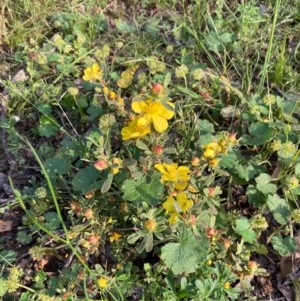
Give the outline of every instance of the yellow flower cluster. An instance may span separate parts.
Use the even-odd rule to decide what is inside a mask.
[[[155,164],[155,169],[157,169],[162,175],[162,181],[165,182],[171,182],[176,190],[183,190],[188,186],[188,182],[190,178],[190,171],[188,167],[184,166],[178,166],[178,164],[174,163],[170,164],[165,163],[161,164]]]
[[[217,166],[219,161],[218,157],[219,155],[227,153],[231,146],[237,143],[236,136],[235,134],[229,134],[220,138],[217,142],[212,142],[204,146],[203,158],[207,160],[210,167],[215,167]]]
[[[177,219],[180,215],[180,213],[186,213],[193,205],[193,201],[187,198],[187,196],[186,192],[179,192],[175,199],[173,196],[169,196],[165,202],[163,203],[163,207],[170,215],[169,219],[169,223],[176,223]]]
[[[109,237],[109,241],[111,242],[118,241],[122,236],[122,235],[116,232],[113,232]]]
[[[129,67],[124,71],[121,73],[121,77],[117,82],[118,87],[122,88],[126,88],[130,86],[132,84],[133,78],[135,74],[135,73],[139,67],[138,65],[134,65]]]
[[[177,217],[181,216],[181,213],[185,213],[191,208],[193,204],[192,200],[188,199],[187,194],[184,190],[188,187],[190,176],[190,169],[185,166],[179,166],[175,163],[170,164],[164,163],[162,164],[155,164],[155,168],[162,174],[161,180],[170,184],[174,186],[170,188],[174,191],[175,189],[181,192],[175,192],[176,196],[169,196],[165,202],[163,203],[163,207],[170,216],[169,219],[169,223],[174,223],[177,221]]]
[[[149,99],[142,101],[133,101],[131,106],[133,111],[139,115],[130,122],[128,126],[124,127],[121,132],[123,140],[127,140],[142,137],[150,133],[152,124],[156,132],[161,133],[165,131],[168,127],[168,120],[174,117],[174,106],[171,102],[167,102],[163,103],[156,99],[149,98]]]
[[[124,100],[123,98],[118,96],[116,92],[110,89],[106,86],[105,85],[102,89],[102,91],[105,97],[107,97],[108,100],[112,101],[116,101],[120,106],[124,106]]]
[[[113,158],[110,163],[106,158],[100,158],[94,163],[94,167],[98,170],[101,171],[106,169],[109,167],[111,168],[110,172],[114,175],[118,173],[119,173],[120,168],[122,168],[123,161],[119,158]]]

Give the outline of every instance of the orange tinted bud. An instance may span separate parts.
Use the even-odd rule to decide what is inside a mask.
[[[197,157],[193,157],[191,160],[191,165],[194,166],[198,166],[200,163],[200,159]]]
[[[108,166],[108,161],[104,159],[101,159],[97,160],[94,164],[94,166],[96,169],[101,171],[107,168]]]
[[[208,187],[208,192],[209,196],[213,197],[214,195],[215,187]]]
[[[156,94],[162,93],[164,89],[163,85],[159,83],[155,83],[152,87],[152,92]]]
[[[156,155],[162,155],[164,150],[163,151],[163,147],[159,145],[156,145],[152,147],[152,152]]]
[[[99,243],[100,239],[100,236],[96,234],[93,234],[87,237],[87,241],[91,244],[95,244]]]
[[[77,214],[81,213],[82,209],[82,208],[76,201],[72,201],[68,204],[70,205],[70,209],[75,213]]]
[[[194,224],[196,223],[196,216],[193,214],[191,214],[189,219],[188,223],[193,225]]]
[[[215,229],[210,227],[206,229],[206,233],[207,237],[211,238],[217,235],[218,231]]]
[[[157,223],[155,220],[146,220],[144,224],[145,228],[150,231],[154,231],[156,229]]]
[[[249,261],[248,264],[248,268],[251,274],[253,274],[258,268],[258,264],[254,261]]]
[[[223,243],[224,246],[227,250],[229,248],[231,244],[230,240],[226,239],[225,239]]]
[[[176,197],[178,193],[176,190],[174,190],[170,192],[169,195],[173,197]]]
[[[236,137],[236,133],[232,133],[228,135],[228,142],[231,144],[235,144],[237,141]]]
[[[93,196],[94,198],[95,192],[94,190],[90,190],[92,191],[87,191],[89,192],[85,193],[85,198],[87,199],[91,199]]]
[[[84,216],[88,219],[92,219],[94,217],[93,214],[93,213],[92,209],[86,209],[84,213]]]

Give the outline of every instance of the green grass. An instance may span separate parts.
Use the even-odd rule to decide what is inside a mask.
[[[0,168],[13,190],[14,200],[10,203],[1,202],[1,215],[14,214],[21,218],[9,241],[5,233],[0,240],[0,296],[5,300],[193,300],[262,300],[268,293],[257,286],[256,275],[277,281],[265,260],[271,256],[276,264],[285,256],[292,256],[297,249],[295,238],[300,220],[299,201],[300,190],[299,131],[299,35],[300,5],[297,1],[265,1],[263,5],[257,1],[158,1],[45,1],[5,0],[0,12],[0,48],[1,128],[4,139],[1,148]],[[1,199],[12,197],[1,188]],[[24,263],[31,272],[25,275],[21,270]],[[272,298],[277,299],[280,295],[275,286]]]

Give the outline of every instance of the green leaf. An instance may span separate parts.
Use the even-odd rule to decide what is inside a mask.
[[[205,259],[209,250],[208,246],[206,241],[201,241],[197,240],[191,230],[184,230],[181,234],[180,241],[177,243],[169,243],[162,247],[161,252],[161,258],[169,269],[176,275],[178,275],[184,272],[187,273],[191,273],[195,272],[198,267],[199,263],[204,262]]]
[[[50,158],[46,160],[45,164],[45,168],[48,173],[50,177],[54,177],[56,175],[63,175],[68,173],[70,169],[70,165],[68,160],[64,158]]]
[[[244,241],[246,242],[253,243],[256,238],[256,236],[255,232],[251,229],[250,228],[250,224],[247,218],[240,218],[235,221],[236,227],[234,230],[237,234],[241,235]]]
[[[273,247],[281,256],[290,255],[294,253],[297,249],[297,245],[295,239],[289,236],[283,238],[279,235],[275,236],[273,236],[271,240]]]
[[[288,222],[288,218],[290,214],[290,210],[287,203],[285,199],[281,198],[276,194],[272,195],[269,195],[267,199],[267,204],[273,215],[275,219],[278,223],[283,225],[287,223]]]
[[[45,225],[48,229],[52,230],[56,230],[60,228],[61,224],[57,214],[56,212],[48,212],[45,214],[45,218],[46,222]]]
[[[3,263],[8,265],[14,263],[17,257],[17,253],[15,251],[11,250],[4,250],[0,252],[0,263]]]
[[[129,33],[134,31],[134,26],[131,25],[125,21],[121,19],[118,19],[115,24],[117,29],[122,33]]]
[[[19,242],[24,245],[29,244],[32,240],[32,236],[28,235],[27,235],[25,231],[19,231],[17,235],[17,238],[18,242]]]
[[[93,105],[91,105],[87,110],[87,112],[89,116],[89,121],[92,121],[99,117],[103,111],[103,109],[101,107]]]
[[[248,198],[248,201],[253,205],[257,207],[258,207],[266,203],[267,197],[267,196],[262,193],[263,192],[258,191],[254,185],[250,185],[247,187],[247,191],[246,194]]]
[[[1,278],[0,279],[0,297],[3,297],[6,293],[7,292],[6,283],[5,279]]]
[[[295,175],[299,177],[300,175],[300,163],[297,163],[295,166]]]
[[[183,93],[190,96],[190,97],[195,99],[199,99],[199,94],[198,94],[187,88],[182,86],[177,86],[178,91],[179,90]]]
[[[206,135],[210,134],[211,135],[214,131],[214,125],[208,121],[204,119],[205,120],[200,120],[202,119],[198,120],[197,121],[197,126],[200,131],[201,135]]]
[[[101,182],[96,180],[98,180],[100,176],[100,172],[93,167],[92,166],[88,166],[83,169],[80,170],[74,177],[72,181],[72,185],[76,191],[80,191],[81,193],[85,193],[87,192],[98,188],[101,187]]]
[[[41,104],[37,107],[38,111],[46,115],[48,115],[52,112],[52,108],[50,104],[46,104],[45,103]]]
[[[48,138],[58,133],[59,127],[53,118],[54,117],[44,115],[42,116],[41,116],[39,121],[38,130],[40,135],[45,137]]]
[[[235,168],[238,175],[241,179],[246,179],[244,180],[248,181],[254,178],[260,171],[260,166],[251,163],[247,166],[243,166],[239,164],[236,164]]]
[[[19,299],[19,301],[28,301],[32,300],[32,294],[29,292],[26,292],[22,293]],[[0,286],[1,288],[1,283]]]
[[[147,177],[143,177],[136,180],[129,179],[125,180],[121,188],[124,194],[124,198],[130,201],[146,201],[149,205],[153,206],[157,205],[159,201],[163,191],[164,187],[160,181],[161,174],[155,172],[150,179],[151,182],[147,181]]]
[[[113,179],[113,175],[111,174],[109,174],[107,178],[103,183],[101,187],[101,193],[105,193],[106,192],[110,189]]]
[[[255,123],[252,123],[249,128],[249,131],[251,135],[245,135],[243,139],[242,138],[243,143],[248,144],[255,145],[259,145],[264,144],[271,140],[274,136],[274,134],[275,130],[270,127],[267,123],[259,122]]]
[[[137,248],[138,253],[140,254],[145,250],[146,252],[150,252],[153,248],[153,233],[151,232],[147,233],[143,238],[143,239],[140,243]]]
[[[275,194],[277,189],[277,187],[275,184],[271,183],[270,183],[272,179],[271,176],[265,173],[263,173],[256,177],[255,180],[257,184],[256,186],[258,190],[267,195],[268,194]]]
[[[141,141],[142,140],[137,140],[135,144],[136,144],[136,147],[142,150],[146,150],[145,151],[149,150],[149,149],[148,145]]]

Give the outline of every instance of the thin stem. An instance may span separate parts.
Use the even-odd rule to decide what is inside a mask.
[[[259,93],[261,93],[263,89],[263,88],[267,75],[268,68],[271,57],[273,45],[274,35],[275,30],[277,22],[278,15],[281,2],[281,0],[276,0],[274,14],[271,30],[269,43],[266,56],[264,63],[263,69],[259,85]]]

